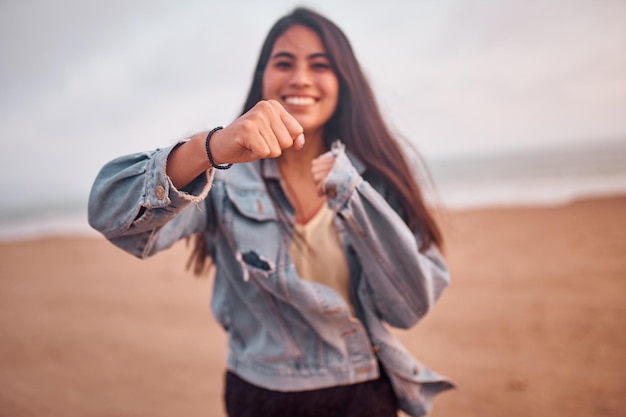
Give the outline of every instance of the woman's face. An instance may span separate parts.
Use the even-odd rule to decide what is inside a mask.
[[[321,134],[324,126],[333,115],[337,106],[339,93],[339,82],[321,40],[315,31],[301,25],[294,25],[277,38],[263,75],[263,98],[276,100],[281,103],[288,112],[294,116],[304,129],[305,135]]]

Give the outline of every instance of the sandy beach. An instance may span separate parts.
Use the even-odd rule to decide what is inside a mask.
[[[586,200],[554,207],[478,209],[441,213],[439,217],[446,239],[446,253],[454,282],[437,306],[414,330],[397,333],[422,362],[455,380],[459,387],[436,398],[432,417],[626,416],[626,196]],[[147,261],[136,260],[101,238],[59,237],[0,244],[0,417],[209,416],[224,416],[221,398],[226,338],[210,314],[211,280],[195,278],[183,269],[188,251],[183,242]]]

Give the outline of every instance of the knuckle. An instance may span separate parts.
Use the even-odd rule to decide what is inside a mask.
[[[274,100],[261,100],[263,101],[259,101],[255,107],[257,107],[260,111],[264,112],[271,111],[272,107],[273,107],[272,102]]]
[[[253,131],[254,130],[256,126],[254,114],[253,116],[252,114],[250,118],[243,119],[241,124],[242,130],[248,133]]]
[[[268,104],[267,105],[273,108],[280,105],[277,100],[273,99],[268,99],[268,100],[264,102]]]

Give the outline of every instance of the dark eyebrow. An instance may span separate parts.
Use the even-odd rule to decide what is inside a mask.
[[[308,56],[308,60],[309,59],[321,58],[330,59],[327,53],[321,52],[319,53],[315,53]]]
[[[273,59],[284,58],[295,59],[295,56],[292,54],[288,52],[278,52],[270,57]]]
[[[271,56],[271,59],[285,58],[294,59],[296,58],[294,54],[293,54],[289,52],[280,51],[282,52],[278,52]],[[308,56],[307,58],[310,59],[322,58],[329,59],[328,55],[327,54],[323,52],[318,52],[320,53],[315,53]]]

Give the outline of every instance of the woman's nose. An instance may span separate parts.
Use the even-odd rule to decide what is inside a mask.
[[[311,74],[309,70],[306,66],[297,66],[294,70],[290,81],[293,85],[300,86],[305,85],[309,85],[312,83],[312,79]]]

